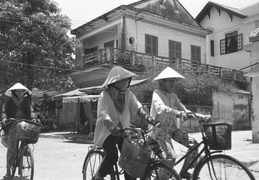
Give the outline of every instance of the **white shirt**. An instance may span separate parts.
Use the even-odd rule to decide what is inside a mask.
[[[101,147],[106,138],[111,134],[111,133],[104,124],[105,121],[110,121],[107,123],[113,123],[116,127],[120,122],[123,128],[129,128],[130,126],[130,110],[131,110],[136,113],[137,113],[140,108],[142,107],[141,103],[137,100],[136,96],[129,90],[126,90],[125,95],[125,104],[123,112],[121,113],[118,112],[114,105],[114,103],[110,95],[107,90],[104,90],[100,95],[98,102],[97,119],[96,128],[95,126],[94,143],[97,145]]]

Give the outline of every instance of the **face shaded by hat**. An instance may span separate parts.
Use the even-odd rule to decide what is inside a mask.
[[[11,97],[13,92],[14,93],[17,94],[15,95],[21,94],[21,96],[23,96],[27,94],[27,93],[30,94],[31,94],[31,91],[26,87],[19,83],[17,83],[14,85],[5,92],[5,95]]]
[[[111,85],[114,85],[115,83],[119,85],[121,81],[122,82],[127,81],[129,86],[131,78],[138,76],[134,73],[119,66],[114,66],[109,73],[103,85],[103,87],[107,87]]]

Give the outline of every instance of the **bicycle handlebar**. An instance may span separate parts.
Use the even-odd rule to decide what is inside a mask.
[[[42,124],[37,122],[33,122],[32,120],[25,119],[21,119],[17,120],[14,118],[10,118],[5,122],[7,123],[3,126],[5,126],[13,122],[17,123],[16,124],[23,121],[31,124],[34,124],[38,126],[44,126]]]

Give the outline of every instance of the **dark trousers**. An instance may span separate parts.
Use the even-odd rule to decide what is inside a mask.
[[[113,166],[117,163],[118,159],[118,149],[119,148],[119,150],[121,150],[123,142],[123,138],[121,137],[116,137],[112,135],[111,135],[107,137],[103,144],[103,148],[105,152],[105,156],[103,160],[99,169],[99,173],[104,177],[112,170]],[[135,180],[132,178],[125,172],[124,174],[125,178],[125,180]],[[118,147],[117,149],[117,144],[118,146]]]

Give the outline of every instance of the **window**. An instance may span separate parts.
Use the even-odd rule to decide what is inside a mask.
[[[210,43],[211,52],[211,56],[214,57],[215,54],[214,49],[214,40],[211,40]]]
[[[192,62],[199,62],[200,64],[201,60],[201,47],[193,45],[191,45],[191,58]]]
[[[234,31],[234,32],[226,34],[225,37],[225,39],[220,40],[220,54],[228,54],[236,52],[240,50],[242,50],[243,46],[243,38],[242,34],[239,34],[239,36],[237,31]]]
[[[181,42],[180,42],[169,40],[169,59],[174,59],[183,57],[182,56],[182,51]]]
[[[104,48],[114,48],[114,40],[104,43]]]
[[[158,38],[157,36],[147,35],[146,33],[145,38],[145,50],[146,54],[148,54],[156,56],[158,55]]]

